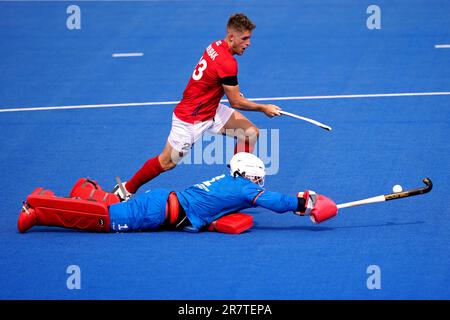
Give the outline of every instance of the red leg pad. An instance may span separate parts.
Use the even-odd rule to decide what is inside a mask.
[[[24,202],[18,220],[17,225],[19,232],[23,233],[29,229],[33,226],[37,224],[37,215],[35,209],[30,207],[26,202]],[[47,190],[41,187],[37,187],[30,195],[38,195],[52,197],[54,196],[54,192],[50,190]]]
[[[253,216],[243,213],[233,213],[221,217],[213,222],[208,226],[207,230],[225,233],[234,234],[239,234],[249,229],[253,226]]]
[[[29,208],[26,204],[24,204],[18,218],[17,226],[18,230],[22,233],[26,231],[36,224],[37,220],[36,212],[33,208]]]
[[[37,187],[31,194],[32,195],[40,195],[51,196],[55,196],[54,192],[50,190],[47,190],[41,187]]]
[[[34,210],[35,216],[35,225],[55,226],[100,232],[109,232],[110,224],[108,209],[107,205],[103,203],[80,199],[65,198],[32,194],[26,200],[27,205]]]
[[[87,200],[92,200],[105,203],[108,206],[112,204],[120,202],[120,200],[117,195],[104,191],[100,186],[95,180],[91,180],[87,178],[80,178],[75,184],[72,189],[69,195],[72,198],[79,198]]]

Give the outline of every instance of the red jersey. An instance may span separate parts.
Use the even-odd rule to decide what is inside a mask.
[[[182,99],[179,104],[175,107],[174,112],[177,117],[183,121],[190,123],[212,119],[215,116],[216,110],[224,94],[221,79],[228,77],[237,77],[238,69],[236,60],[230,52],[228,44],[223,40],[219,40],[214,42],[207,47],[195,69],[185,89]]]

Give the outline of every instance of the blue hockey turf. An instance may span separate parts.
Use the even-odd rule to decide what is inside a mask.
[[[132,1],[28,2],[0,1],[0,160],[1,164],[0,299],[450,299],[450,48],[435,46],[450,44],[449,1],[377,1],[381,14],[381,30],[367,28],[369,1]],[[16,226],[22,201],[39,185],[65,197],[80,176],[95,179],[108,191],[114,186],[117,174],[125,181],[148,159],[160,153],[169,133],[174,102],[180,100],[186,84],[204,49],[213,41],[224,38],[227,18],[234,12],[244,12],[257,24],[250,48],[238,59],[240,87],[247,98],[294,97],[288,100],[263,100],[281,106],[284,110],[321,121],[334,128],[330,133],[306,122],[284,116],[271,119],[260,113],[242,112],[263,131],[263,140],[268,142],[267,165],[273,173],[266,178],[267,189],[292,194],[310,188],[341,203],[393,192],[392,186],[399,183],[405,189],[421,187],[424,176],[432,179],[435,188],[427,195],[340,210],[336,218],[318,225],[291,213],[277,214],[258,207],[245,211],[254,215],[255,227],[239,236],[216,233],[154,232],[99,234],[52,227],[36,227],[20,235]],[[183,164],[143,186],[138,193],[156,187],[178,190],[226,172],[225,158],[210,152],[214,142],[226,146],[228,139],[206,139],[201,144],[202,163]],[[75,3],[81,10],[81,29],[68,30],[66,8]],[[69,290],[67,267],[79,266],[81,288]],[[114,58],[113,53],[144,53],[138,57]],[[370,282],[378,275],[379,287],[370,290]],[[129,104],[155,102],[137,107]],[[110,105],[91,109],[88,105]],[[371,274],[373,265],[380,273]],[[32,111],[42,107],[59,107]]]

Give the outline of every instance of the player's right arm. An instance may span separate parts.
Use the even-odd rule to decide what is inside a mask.
[[[290,211],[301,216],[310,216],[311,220],[317,224],[333,217],[337,214],[337,208],[335,203],[330,199],[322,195],[319,195],[312,191],[308,190],[298,193],[296,197],[287,195],[281,193],[264,190],[255,186],[249,186],[244,190],[247,202],[251,204],[252,207],[260,206],[278,213],[282,213]]]
[[[241,110],[252,111],[259,111],[265,113],[267,116],[272,117],[281,115],[279,111],[281,108],[275,105],[271,104],[262,104],[256,103],[245,98],[240,92],[237,75],[238,72],[237,67],[237,62],[233,59],[226,59],[221,62],[218,66],[217,73],[223,88],[231,107]]]
[[[252,207],[256,207],[260,206],[275,212],[279,213],[283,213],[289,211],[293,212],[297,209],[299,205],[299,201],[297,197],[291,196],[276,192],[266,190],[254,183],[248,183],[242,191],[244,195],[246,202]]]
[[[240,94],[239,84],[232,85],[228,84],[222,84],[224,90],[231,107],[241,110],[250,111],[259,111],[264,113],[270,117],[279,116],[281,115],[279,111],[281,108],[275,105],[271,104],[262,104],[256,103],[247,99]]]
[[[277,192],[267,191],[262,191],[253,198],[252,202],[252,206],[260,206],[275,212],[280,213],[288,212],[289,211],[294,212],[299,206],[299,202],[297,197],[285,195]]]

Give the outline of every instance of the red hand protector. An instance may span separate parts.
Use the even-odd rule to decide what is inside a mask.
[[[319,194],[318,196],[317,194],[317,199],[313,209],[312,210],[310,214],[310,216],[311,220],[315,223],[320,223],[333,217],[337,215],[337,211],[338,211],[336,204],[330,199],[324,196]]]

